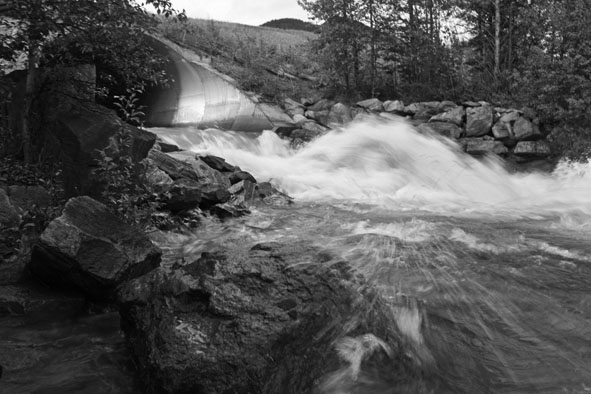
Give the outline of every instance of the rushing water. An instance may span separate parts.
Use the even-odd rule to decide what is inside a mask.
[[[446,140],[419,134],[405,123],[356,123],[345,129],[334,131],[296,151],[273,133],[244,134],[214,130],[201,131],[190,128],[154,129],[163,139],[199,153],[218,155],[256,176],[259,181],[268,181],[295,198],[295,204],[286,207],[259,205],[247,216],[222,222],[210,218],[191,236],[164,236],[171,260],[179,252],[192,255],[236,245],[270,241],[305,241],[322,249],[328,264],[346,259],[378,289],[385,299],[392,299],[392,310],[409,356],[418,366],[445,381],[448,393],[591,393],[591,163],[560,163],[553,174],[509,174],[497,160],[476,160],[461,153],[458,147]],[[65,353],[53,363],[32,361],[30,367],[10,381],[16,392],[83,393],[89,387],[105,389],[100,392],[127,393],[129,383],[119,337],[109,318],[103,318],[102,330],[97,333],[96,317],[87,314],[76,321],[76,330],[62,320],[53,323],[55,338],[74,338],[64,342]],[[398,390],[372,377],[362,363],[332,374],[319,387],[325,394],[394,394]],[[76,382],[56,384],[54,391],[40,389],[54,370],[61,377],[73,365],[78,365]],[[15,329],[0,327],[0,333],[21,339],[23,335],[39,335],[39,326],[18,336]],[[92,385],[88,379],[91,367],[101,371]],[[29,378],[37,384],[22,386]]]

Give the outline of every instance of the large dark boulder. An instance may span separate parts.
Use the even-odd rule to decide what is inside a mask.
[[[126,284],[120,293],[122,327],[139,370],[140,378],[146,393],[199,393],[216,394],[229,393],[296,394],[317,392],[320,386],[331,387],[340,375],[347,378],[355,372],[354,357],[347,357],[347,345],[367,346],[367,353],[358,360],[362,371],[369,370],[375,380],[387,383],[403,392],[423,393],[428,391],[410,391],[405,379],[413,373],[410,359],[406,359],[392,310],[384,304],[379,295],[352,272],[344,262],[328,264],[328,255],[300,243],[291,245],[260,244],[213,254],[204,253],[195,261],[171,272],[161,268]],[[352,392],[377,392],[371,383],[354,376],[347,381]]]
[[[87,196],[70,199],[66,205],[63,214],[49,224],[34,247],[30,263],[30,270],[37,279],[52,286],[75,288],[95,299],[110,300],[114,293],[115,288],[123,282],[145,274],[159,265],[162,252],[141,232],[123,222],[109,211],[106,206]]]
[[[493,111],[492,107],[486,105],[481,107],[467,108],[466,113],[466,127],[465,131],[466,137],[480,137],[486,135],[490,132],[493,125]]]
[[[101,157],[99,151],[109,147],[114,147],[117,134],[124,133],[130,137],[129,153],[135,163],[145,158],[156,141],[156,136],[152,133],[139,129],[124,122],[112,111],[97,105],[91,108],[81,107],[56,114],[55,118],[50,127],[51,134],[59,142],[60,160],[63,166],[64,187],[67,197],[82,195],[98,196],[101,189],[100,183],[92,177],[92,170],[97,167],[97,162]]]

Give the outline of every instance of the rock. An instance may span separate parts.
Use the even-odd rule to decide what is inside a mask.
[[[327,99],[321,99],[314,104],[309,107],[308,110],[316,112],[321,111],[329,111],[335,104],[335,102],[331,100]]]
[[[165,172],[157,167],[154,161],[146,157],[143,162],[146,169],[144,175],[145,182],[148,186],[150,190],[156,193],[161,193],[169,190],[171,186],[174,182],[170,176]]]
[[[530,158],[534,158],[547,157],[552,153],[550,145],[545,141],[541,140],[539,141],[524,141],[518,142],[514,149],[513,153],[517,156],[522,157]]]
[[[311,97],[302,97],[300,100],[301,104],[305,106],[309,106],[313,105],[316,101],[317,100]]]
[[[70,199],[66,205],[63,214],[49,224],[34,247],[29,268],[33,275],[45,283],[56,286],[74,287],[93,298],[101,300],[110,300],[114,294],[115,288],[123,282],[144,274],[158,266],[162,253],[143,233],[124,223],[109,211],[105,205],[85,196]]]
[[[295,124],[293,125],[285,125],[275,126],[272,130],[274,133],[283,138],[288,138],[290,137],[292,132],[297,129],[300,128]],[[303,115],[297,115],[300,116],[307,121],[307,117],[306,119]]]
[[[192,175],[188,176],[182,176],[184,177],[197,180],[202,185],[215,185],[225,189],[230,186],[230,182],[223,173],[212,168],[192,152],[176,152],[174,153],[167,154],[169,157],[187,165],[187,163],[192,170]],[[167,172],[163,167],[162,169]]]
[[[451,101],[443,101],[439,103],[437,107],[437,111],[442,112],[446,112],[453,109],[458,107],[459,106],[455,103]]]
[[[4,189],[0,188],[0,228],[6,227],[8,228],[18,226],[20,221],[20,217],[17,211],[10,201],[9,198]]]
[[[272,124],[279,124],[277,123],[289,124],[291,121],[291,117],[287,114],[278,106],[270,104],[264,103],[258,103],[255,112],[255,116],[261,116],[267,119]]]
[[[521,116],[520,112],[515,110],[509,110],[511,111],[505,113],[500,117],[500,121],[511,124],[512,123],[518,120]]]
[[[166,208],[173,212],[178,212],[184,210],[192,209],[198,207],[202,199],[201,184],[195,180],[185,178],[181,178],[174,181],[174,182],[170,187],[168,191],[169,196],[165,202]]]
[[[14,286],[0,286],[0,316],[8,315],[15,316],[23,316],[26,312],[28,293],[25,288]]]
[[[302,128],[306,132],[311,132],[315,134],[316,134],[316,136],[325,134],[329,129],[328,128],[318,124],[318,123],[310,121],[307,122],[302,125],[302,127],[299,131],[297,130],[291,135],[295,138],[302,138],[298,135],[301,134]]]
[[[173,180],[183,178],[193,179],[197,180],[197,176],[192,166],[188,163],[174,158],[168,154],[153,150],[151,150],[148,157],[158,169],[163,171]]]
[[[210,212],[214,215],[221,219],[225,219],[233,217],[241,217],[245,215],[250,214],[250,211],[246,207],[238,205],[227,203],[217,204],[210,208]]]
[[[230,198],[230,192],[225,188],[218,185],[201,185],[201,197],[202,195],[201,207],[207,209],[214,205],[227,202]]]
[[[488,134],[491,130],[493,122],[493,114],[492,107],[488,106],[480,106],[482,107],[468,108],[466,111],[466,137],[480,137]]]
[[[293,121],[296,125],[300,126],[304,123],[309,121],[309,119],[302,114],[302,115],[297,114],[293,116]]]
[[[217,156],[209,155],[204,156],[198,156],[198,158],[207,164],[211,168],[218,171],[223,172],[233,172],[237,170],[235,166],[229,164],[222,158]]]
[[[462,105],[465,107],[472,107],[472,108],[476,107],[480,107],[481,105],[481,103],[472,101],[467,101],[462,103]]]
[[[515,136],[516,140],[520,141],[537,140],[543,138],[543,134],[540,132],[539,127],[524,117],[520,117],[515,123],[513,127],[513,132]]]
[[[56,114],[55,119],[49,126],[52,135],[59,143],[60,160],[63,166],[64,189],[67,197],[81,195],[87,195],[96,196],[100,193],[101,187],[97,179],[92,176],[92,170],[97,167],[97,162],[101,157],[99,151],[105,149],[120,149],[114,141],[117,134],[122,131],[130,136],[129,154],[134,162],[138,162],[144,159],[156,141],[156,135],[123,122],[113,111],[97,105],[91,109],[81,108]]]
[[[18,210],[23,211],[27,211],[31,209],[35,206],[39,208],[48,208],[51,204],[51,196],[47,190],[42,186],[39,185],[35,186],[30,186],[14,185],[8,187],[8,192],[11,203]]]
[[[432,116],[429,120],[429,122],[446,122],[454,124],[460,128],[463,124],[466,113],[465,109],[461,106],[457,106],[445,112]]]
[[[345,262],[329,265],[321,263],[327,259],[305,244],[282,245],[266,243],[218,253],[203,253],[199,259],[173,272],[160,269],[127,284],[120,293],[121,325],[134,358],[146,393],[232,393],[291,394],[316,392],[319,382],[343,366],[334,347],[336,342],[369,334],[383,342],[384,348],[368,355],[363,361],[375,372],[391,377],[388,383],[406,393],[403,380],[413,368],[410,358],[403,358],[404,350],[391,309],[380,302],[380,296],[352,274]],[[400,353],[389,356],[391,348]],[[312,264],[300,264],[308,260]]]
[[[390,120],[397,120],[404,119],[399,115],[397,115],[393,113],[383,112],[382,112],[378,114],[379,117]]]
[[[418,129],[425,134],[429,134],[429,132],[433,132],[439,135],[444,136],[448,138],[454,139],[458,139],[461,137],[462,131],[459,127],[454,124],[445,122],[430,122],[418,126]]]
[[[400,114],[404,113],[405,107],[403,102],[399,100],[395,100],[393,101],[388,101],[384,102],[383,107],[384,107],[384,111],[390,113],[395,113]]]
[[[267,182],[262,182],[255,185],[255,195],[262,200],[265,204],[277,206],[282,206],[289,205],[293,203],[293,199],[286,194],[276,189],[271,183]]]
[[[371,119],[375,116],[365,109],[360,107],[356,107],[351,109],[351,112],[353,120],[357,121],[361,121]]]
[[[168,143],[162,141],[158,141],[157,144],[160,149],[161,152],[166,153],[181,151],[181,150],[177,145]]]
[[[336,103],[331,109],[328,116],[327,123],[329,125],[338,125],[338,126],[346,124],[352,121],[351,111],[350,107],[346,105],[341,103]]]
[[[228,178],[231,184],[233,185],[242,181],[247,180],[253,183],[257,182],[253,175],[245,171],[237,171],[230,174]]]
[[[507,147],[501,142],[487,139],[477,138],[465,138],[461,140],[461,144],[462,144],[466,153],[473,155],[481,155],[485,154],[494,153],[499,155],[508,153]]]
[[[288,115],[289,115],[293,118],[296,115],[303,115],[305,111],[304,105],[301,104],[291,99],[287,98],[283,100],[283,107]]]
[[[326,125],[328,124],[329,116],[329,110],[315,111],[308,110],[307,112],[306,110],[305,116],[309,119],[313,120],[321,124]]]
[[[356,105],[370,111],[378,112],[382,112],[384,109],[383,104],[379,99],[375,98],[370,98],[372,99],[369,99],[357,102]]]
[[[492,132],[495,139],[503,140],[508,138],[512,138],[513,136],[513,132],[510,124],[501,120],[499,120],[492,128]]]

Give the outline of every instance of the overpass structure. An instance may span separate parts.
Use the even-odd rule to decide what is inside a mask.
[[[276,106],[260,103],[239,89],[233,79],[216,71],[201,57],[194,52],[184,48],[164,38],[152,37],[153,47],[162,55],[171,59],[171,64],[168,70],[173,79],[168,88],[158,88],[148,92],[146,96],[146,125],[151,126],[164,127],[188,125],[194,125],[202,128],[213,127],[226,130],[243,131],[256,131],[269,130],[279,126],[292,126],[292,119]]]

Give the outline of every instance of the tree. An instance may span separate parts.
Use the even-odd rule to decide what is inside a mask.
[[[39,91],[39,71],[41,65],[74,64],[85,62],[100,63],[105,66],[105,72],[110,62],[114,66],[110,75],[102,75],[106,80],[119,78],[125,83],[141,80],[148,80],[157,83],[163,80],[162,65],[143,56],[142,62],[135,62],[138,68],[133,67],[133,59],[143,53],[152,55],[157,58],[156,54],[151,52],[144,39],[146,34],[154,32],[158,20],[151,15],[135,0],[106,0],[99,2],[92,0],[13,0],[3,13],[4,17],[0,19],[0,55],[5,59],[13,60],[21,53],[26,53],[27,72],[26,87],[21,126],[24,158],[27,163],[31,163],[34,159],[31,128],[32,104]],[[180,19],[184,19],[184,12],[178,13],[173,9],[170,0],[146,0],[146,3],[152,5],[158,14],[169,16],[177,15]],[[143,51],[137,48],[143,46]]]

